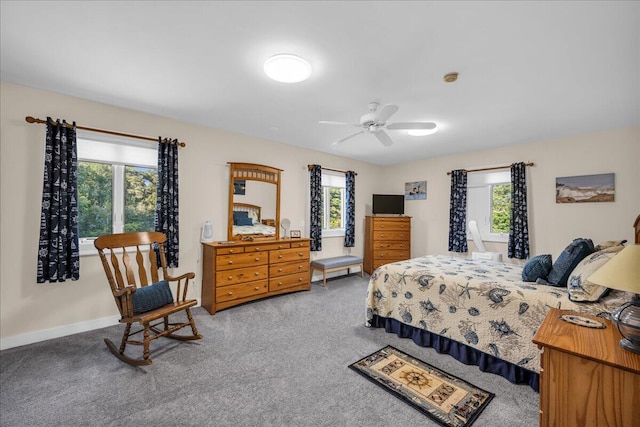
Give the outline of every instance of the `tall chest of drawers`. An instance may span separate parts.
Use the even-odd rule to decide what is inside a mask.
[[[275,241],[259,242],[215,243],[203,243],[202,305],[213,315],[217,311],[247,302],[275,295],[304,290],[310,290],[310,243],[309,239],[282,239]]]
[[[370,274],[382,265],[393,262],[405,260],[411,258],[411,217],[399,217],[367,216],[365,220],[365,248],[364,271]]]

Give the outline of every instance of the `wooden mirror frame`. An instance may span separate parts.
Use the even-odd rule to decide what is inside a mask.
[[[283,170],[269,166],[258,164],[229,162],[230,171],[229,188],[228,221],[228,240],[278,240],[280,237],[279,228],[280,230],[280,205],[281,183],[281,173]],[[233,236],[234,185],[235,180],[250,180],[268,183],[276,185],[275,228],[275,236],[257,235],[247,235],[246,239],[242,237],[244,235]]]

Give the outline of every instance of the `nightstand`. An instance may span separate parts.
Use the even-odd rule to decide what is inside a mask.
[[[618,343],[621,337],[616,327],[608,320],[566,310],[551,309],[534,337],[533,341],[542,351],[540,381],[540,426],[584,427],[589,426],[599,427],[612,426],[630,427],[640,425],[640,355],[622,349]],[[561,314],[573,314],[599,321],[605,325],[606,329],[598,329],[581,326],[559,319]]]

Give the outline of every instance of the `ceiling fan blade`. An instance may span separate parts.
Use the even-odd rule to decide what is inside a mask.
[[[394,144],[394,142],[385,131],[380,130],[375,133],[375,135],[381,143],[385,146],[390,146]]]
[[[391,116],[399,110],[399,106],[391,104],[385,104],[377,113],[376,111],[375,120],[376,122],[383,123],[387,121]]]
[[[431,130],[436,128],[436,123],[430,122],[406,122],[404,123],[393,123],[386,125],[386,129],[393,130]]]
[[[332,143],[332,145],[337,145],[345,141],[362,133],[366,131],[364,129],[357,132],[347,136],[339,140]]]
[[[353,123],[334,121],[319,121],[320,124],[342,125],[358,126],[358,127],[362,125],[359,123]]]

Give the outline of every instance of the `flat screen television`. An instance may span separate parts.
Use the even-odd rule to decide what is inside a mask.
[[[379,214],[389,214],[404,215],[404,195],[373,194],[372,212],[374,215]]]

